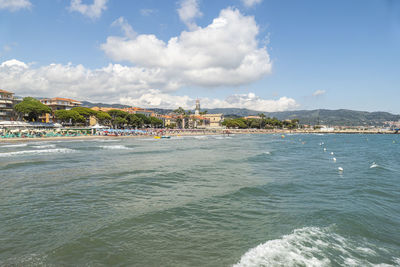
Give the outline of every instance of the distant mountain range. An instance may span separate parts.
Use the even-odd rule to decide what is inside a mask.
[[[299,119],[301,124],[318,125],[316,124],[346,126],[383,126],[385,121],[400,121],[400,115],[397,115],[386,112],[370,112],[341,109],[337,110],[318,109],[316,110],[304,110],[275,112],[263,112],[267,117],[274,117],[280,120],[291,119]],[[203,108],[210,113],[221,113],[228,117],[242,117],[260,114],[261,112],[247,109],[237,108],[221,108],[211,109]],[[83,101],[82,106],[88,107],[101,106],[99,107],[122,108],[131,107],[127,105],[115,104],[91,103],[92,102]],[[171,109],[148,108],[151,110],[160,114],[166,114],[172,111]]]

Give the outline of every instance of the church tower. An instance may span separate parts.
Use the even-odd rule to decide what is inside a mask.
[[[195,115],[200,115],[200,101],[198,98],[196,101]]]

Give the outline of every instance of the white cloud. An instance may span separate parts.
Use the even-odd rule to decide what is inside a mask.
[[[92,19],[95,19],[100,17],[103,11],[107,9],[106,5],[108,0],[93,0],[93,4],[90,5],[86,4],[82,4],[82,0],[71,0],[70,8],[69,6],[70,11],[76,11]]]
[[[32,5],[30,1],[28,0],[0,0],[0,9],[7,9],[11,11],[16,11],[20,9],[31,8]]]
[[[207,87],[243,85],[257,80],[270,73],[272,65],[266,47],[260,47],[257,38],[259,30],[253,17],[243,15],[236,9],[227,8],[221,11],[219,17],[214,19],[212,23],[204,28],[199,28],[190,32],[183,31],[180,36],[171,38],[167,43],[159,39],[154,35],[139,35],[135,38],[110,36],[105,43],[101,45],[101,49],[112,59],[116,61],[129,61],[135,65],[149,72],[156,72],[165,74],[169,79],[166,85],[160,84],[162,91],[173,84],[172,89],[177,89],[184,86],[196,86]]]
[[[42,96],[58,96],[73,97],[84,100],[89,99],[96,101],[103,101],[107,102],[118,101],[121,96],[128,96],[137,97],[144,93],[150,88],[156,88],[161,84],[169,86],[167,76],[161,72],[155,72],[136,67],[128,67],[117,64],[110,64],[105,67],[97,69],[88,69],[81,65],[72,65],[52,64],[36,68],[31,65],[14,59],[0,63],[0,85],[6,90],[14,92],[19,95]]]
[[[327,92],[325,90],[317,90],[311,95],[316,97],[319,96],[323,95]]]
[[[151,71],[137,67],[128,67],[117,64],[110,64],[103,68],[90,70],[81,65],[66,64],[68,65],[54,64],[35,68],[30,64],[13,59],[0,64],[0,83],[3,89],[14,92],[21,96],[32,96],[53,97],[58,96],[75,98],[79,100],[99,101],[108,103],[115,102],[137,106],[148,107],[175,108],[180,106],[189,109],[193,108],[195,100],[187,96],[178,96],[172,95],[167,92],[151,88],[158,88],[160,84],[168,84],[168,88],[173,88],[175,84],[169,84],[168,72]],[[232,95],[223,100],[210,98],[201,99],[203,108],[245,108],[262,111],[280,111],[293,109],[298,106],[294,99],[283,97],[276,100],[263,99],[252,93]]]
[[[7,68],[5,67],[12,68],[21,68],[25,69],[28,68],[28,65],[23,62],[19,61],[15,59],[11,59],[13,60],[9,60],[4,62],[0,65],[0,67]]]
[[[142,16],[150,16],[150,15],[155,13],[157,10],[151,9],[141,9],[140,12]]]
[[[194,30],[198,29],[198,27],[194,21],[197,18],[202,16],[202,14],[199,9],[199,7],[198,0],[182,0],[180,3],[180,8],[177,10],[180,18],[190,30]]]
[[[263,99],[257,96],[253,93],[249,93],[247,94],[235,94],[230,96],[223,100],[212,98],[201,98],[201,104],[203,109],[212,108],[245,108],[258,111],[269,112],[292,110],[299,106],[294,99],[286,97],[282,97],[276,100]],[[120,97],[120,103],[133,106],[152,107],[157,107],[173,109],[180,107],[187,109],[193,109],[195,104],[195,100],[187,96],[176,96],[163,93],[158,90],[151,89],[144,94],[137,98],[127,97]]]
[[[262,2],[262,0],[241,0],[244,6],[245,5],[247,7],[251,7]]]
[[[127,37],[132,39],[136,37],[137,34],[136,33],[131,26],[124,17],[120,17],[112,23],[112,26],[119,26],[124,33]]]

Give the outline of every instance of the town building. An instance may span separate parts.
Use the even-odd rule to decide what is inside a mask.
[[[47,123],[56,121],[55,120],[54,113],[58,110],[69,110],[75,107],[79,107],[82,103],[79,101],[71,99],[65,98],[56,97],[54,98],[49,98],[41,99],[40,102],[50,107],[52,111],[52,114],[44,114],[46,115],[39,117],[42,121]]]
[[[41,99],[40,102],[50,107],[54,113],[57,110],[69,110],[75,107],[77,107],[81,106],[82,103],[79,101],[71,99],[65,98],[56,97],[54,98],[49,98],[51,99],[44,98],[46,99]]]
[[[96,107],[98,106],[90,108],[95,111],[98,111],[107,112],[111,110],[119,110],[123,111],[125,110],[116,108],[100,107]]]
[[[150,117],[153,116],[154,112],[152,111],[141,108],[135,107],[131,107],[129,108],[121,109],[124,111],[131,114],[142,114],[146,116],[146,117]]]
[[[0,120],[10,121],[15,119],[15,115],[13,108],[13,107],[16,102],[15,98],[14,97],[14,93],[3,90],[0,89]]]
[[[247,116],[243,118],[247,120],[248,119],[263,119],[259,116],[249,115],[251,116]]]
[[[200,114],[200,100],[197,99],[196,101],[195,114],[195,115],[199,116]]]
[[[164,119],[164,125],[165,127],[169,127],[176,126],[177,124],[176,117],[169,115],[162,115]]]
[[[224,120],[224,116],[221,112],[220,114],[206,114],[202,115],[205,119],[209,120],[209,126],[208,124],[207,128],[220,128],[222,127],[222,123]]]

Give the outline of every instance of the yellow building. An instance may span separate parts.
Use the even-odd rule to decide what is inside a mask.
[[[224,115],[222,114],[205,114],[201,116],[209,120],[209,125],[206,127],[211,128],[220,128],[222,127],[222,123],[224,120]]]

